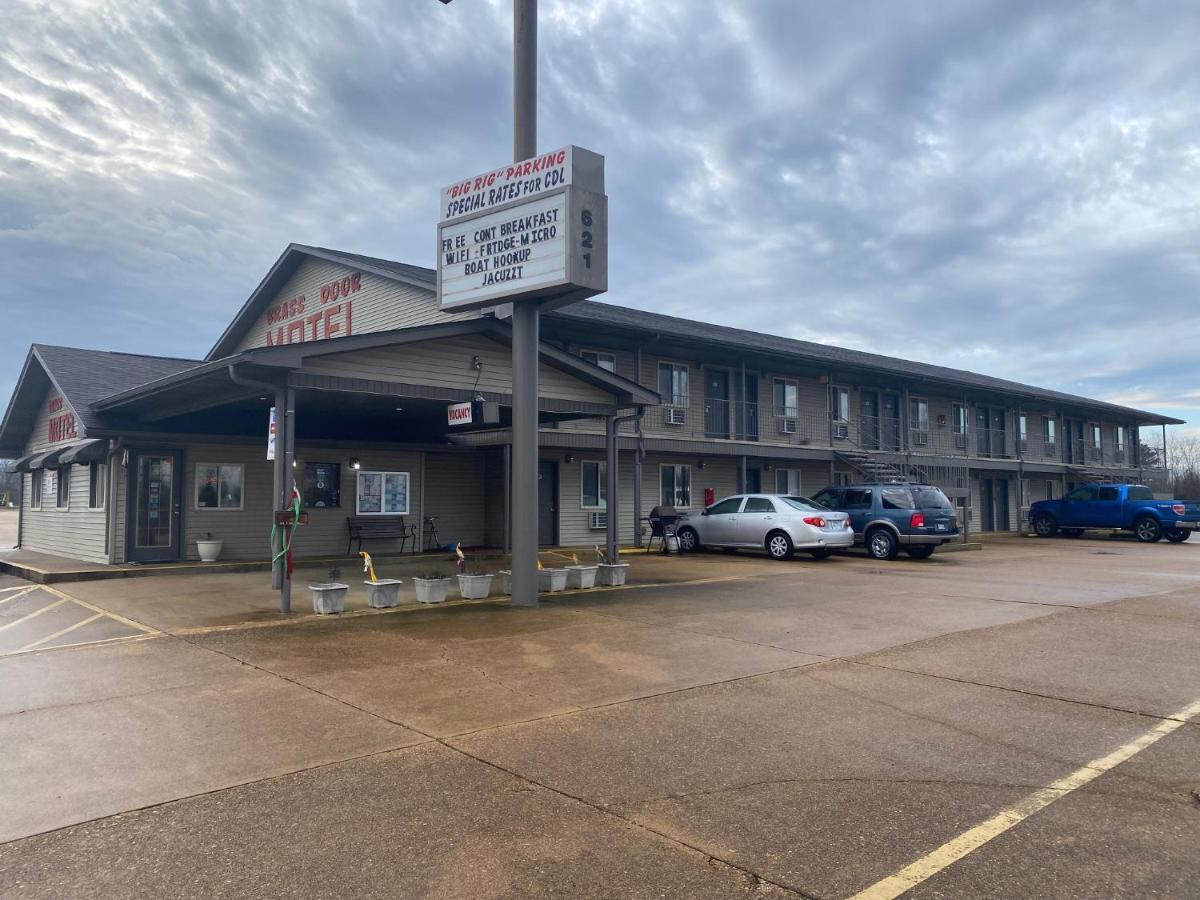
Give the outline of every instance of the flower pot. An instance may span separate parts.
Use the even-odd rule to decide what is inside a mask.
[[[567,567],[567,587],[574,589],[585,589],[592,588],[595,584],[598,566],[574,565]]]
[[[484,599],[489,595],[493,574],[458,574],[459,592],[463,599]]]
[[[364,581],[368,588],[368,605],[372,608],[392,608],[399,605],[399,588],[402,583],[401,579],[380,579],[374,582]]]
[[[511,570],[502,570],[498,573],[500,581],[500,592],[507,595],[511,595]]]
[[[538,588],[540,592],[558,592],[564,590],[566,586],[567,572],[567,568],[547,568],[538,571]]]
[[[417,600],[422,603],[440,603],[445,601],[451,582],[449,577],[435,579],[413,578],[413,583],[415,587]]]
[[[334,614],[341,614],[344,610],[345,599],[349,585],[338,583],[323,583],[309,585],[312,592],[314,613],[321,615]]]
[[[218,560],[223,547],[223,540],[197,540],[196,545],[199,557],[202,562],[213,562]]]
[[[597,566],[597,584],[604,586],[620,586],[625,584],[628,570],[631,565],[627,563],[613,564],[606,564],[602,563]]]

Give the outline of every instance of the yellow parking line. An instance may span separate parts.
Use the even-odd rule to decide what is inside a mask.
[[[97,613],[79,622],[59,630],[49,635],[24,646],[14,652],[22,652],[33,649],[44,644],[104,617],[102,613]]]
[[[162,632],[153,634],[142,633],[120,637],[100,639],[40,648],[40,652],[50,652],[97,645],[103,645],[144,641],[155,639],[163,636]],[[39,648],[23,649],[0,655],[8,657],[34,652],[39,652]]]
[[[92,611],[102,614],[136,630],[149,634],[160,634],[160,631],[102,608],[53,588],[43,587],[43,589]]]
[[[48,611],[69,602],[65,599],[60,599],[22,617],[4,625],[0,626],[0,632],[16,626],[28,621]]]
[[[1,588],[0,589],[0,593],[5,593],[11,591],[28,591],[33,589],[37,585],[17,585]]]
[[[26,595],[36,589],[36,586],[22,588],[19,593],[15,593],[10,596],[0,599],[0,604],[2,604]]]
[[[984,822],[956,837],[892,875],[854,895],[850,900],[892,900],[943,870],[1056,800],[1085,785],[1114,767],[1126,761],[1176,730],[1200,713],[1200,701],[1196,701],[1173,715],[1161,721],[1154,728],[1104,756],[1090,762],[1003,810]]]

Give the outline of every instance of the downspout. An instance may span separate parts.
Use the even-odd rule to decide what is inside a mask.
[[[108,487],[106,500],[107,506],[106,513],[108,545],[106,549],[106,557],[109,565],[115,564],[118,520],[117,513],[119,476],[117,459],[124,448],[124,437],[118,437],[111,445],[106,459]]]
[[[608,559],[615,563],[619,558],[619,500],[618,495],[619,429],[622,423],[637,419],[638,413],[621,416],[613,415],[606,417],[607,469],[606,531],[607,553]]]

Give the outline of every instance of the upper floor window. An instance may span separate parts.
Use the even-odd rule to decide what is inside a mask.
[[[1020,441],[1024,442],[1028,440],[1027,427],[1027,416],[1023,414],[1018,416],[1017,427],[1018,425],[1018,437]]]
[[[582,359],[610,372],[616,373],[616,358],[614,354],[606,352],[591,350],[581,350],[580,355]]]
[[[929,427],[929,405],[926,399],[912,398],[910,402],[911,427],[916,430],[923,431],[928,431]]]
[[[1047,416],[1043,418],[1043,438],[1045,443],[1051,445],[1056,444],[1057,428],[1057,421],[1052,417]]]
[[[796,381],[786,379],[776,378],[773,382],[773,410],[776,417],[795,418],[798,414],[798,385]]]
[[[953,432],[956,434],[966,434],[967,430],[967,418],[965,405],[961,403],[954,403],[952,411],[952,420]]]
[[[834,420],[840,423],[848,423],[850,412],[850,396],[848,387],[831,386],[830,393],[830,412]]]
[[[1097,424],[1090,425],[1091,431],[1091,445],[1094,449],[1098,449],[1101,447],[1102,437],[1101,426]]]
[[[687,366],[679,364],[660,362],[658,366],[658,389],[664,404],[677,407],[686,407],[688,403],[689,391],[688,378],[689,370]]]
[[[1125,426],[1116,426],[1115,431],[1115,446],[1118,451],[1123,451],[1125,447]]]

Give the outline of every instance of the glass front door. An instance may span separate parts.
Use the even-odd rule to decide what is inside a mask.
[[[128,561],[147,562],[176,561],[180,559],[181,463],[179,451],[132,451],[130,462],[130,516],[127,525],[127,557]]]

